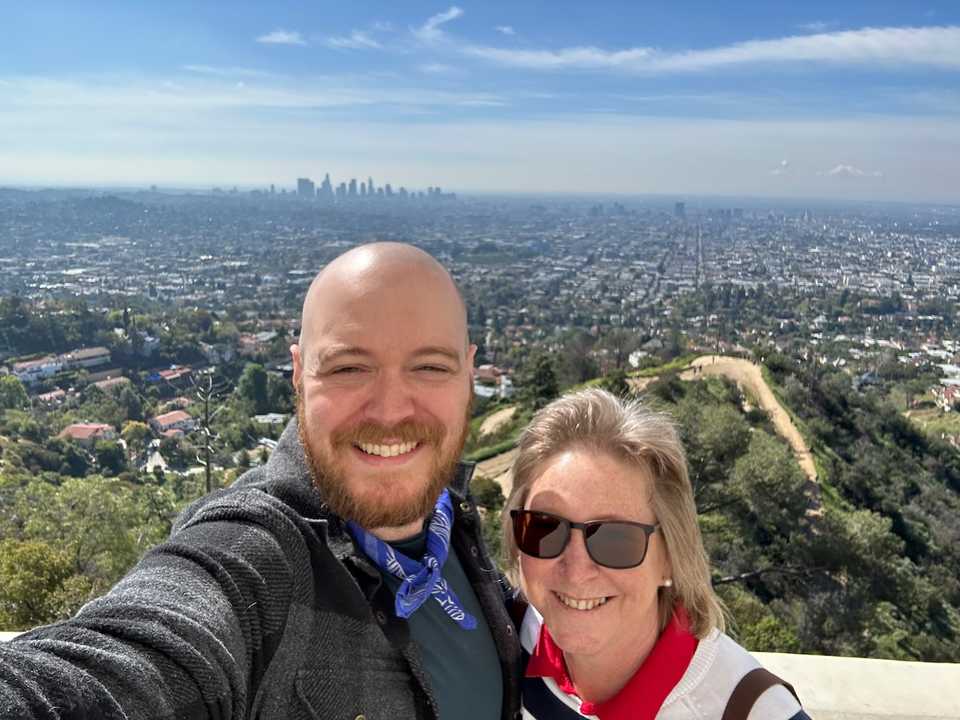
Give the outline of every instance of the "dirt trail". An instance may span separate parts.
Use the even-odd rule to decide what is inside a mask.
[[[499,484],[505,497],[508,496],[512,488],[512,473],[510,469],[518,452],[516,448],[478,463],[474,473],[478,476],[483,476],[492,479]]]
[[[804,439],[792,421],[789,415],[779,402],[764,380],[759,366],[747,360],[732,357],[708,355],[699,357],[691,363],[691,369],[684,371],[680,377],[685,380],[691,380],[706,376],[724,376],[736,382],[739,387],[758,403],[760,408],[768,413],[777,432],[788,442],[801,468],[811,483],[817,483],[817,473],[811,452]]]
[[[764,380],[759,366],[747,360],[732,357],[708,355],[695,358],[689,369],[680,374],[682,380],[695,380],[707,376],[724,376],[736,382],[740,388],[768,414],[777,433],[788,442],[799,465],[811,484],[812,506],[808,514],[817,515],[821,513],[816,469],[809,447],[785,410]],[[492,479],[500,485],[506,498],[512,487],[512,474],[509,470],[518,451],[514,449],[478,463],[475,473]],[[638,393],[657,378],[628,379],[634,391]],[[501,413],[514,408],[507,408],[486,419],[491,420]]]
[[[481,435],[485,434],[489,435],[494,433],[503,425],[512,419],[517,409],[515,404],[497,411],[485,418],[479,429]]]

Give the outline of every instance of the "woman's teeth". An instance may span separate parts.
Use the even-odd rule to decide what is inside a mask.
[[[402,443],[389,445],[362,443],[357,445],[364,453],[384,457],[392,457],[406,454],[413,451],[418,446],[417,442]]]
[[[554,593],[560,602],[566,606],[578,610],[591,610],[606,603],[609,598],[603,597],[588,599],[579,599],[564,595],[560,593]]]

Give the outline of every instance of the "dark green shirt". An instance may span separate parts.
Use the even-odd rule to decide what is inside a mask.
[[[459,600],[462,608],[477,619],[477,627],[471,631],[463,629],[447,616],[433,596],[408,618],[411,634],[418,647],[429,675],[442,720],[496,720],[501,714],[503,692],[501,670],[495,645],[481,607],[452,546],[441,573]],[[421,560],[425,550],[426,530],[413,538],[391,544],[395,549],[413,559]],[[402,582],[388,573],[382,572],[386,584],[394,594]]]

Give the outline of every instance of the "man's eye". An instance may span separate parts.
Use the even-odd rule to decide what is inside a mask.
[[[330,374],[339,375],[343,375],[354,374],[362,372],[363,368],[359,366],[344,366],[340,367],[337,367],[330,370]]]
[[[430,373],[447,373],[451,372],[450,369],[444,366],[436,365],[422,365],[417,368],[418,371]]]

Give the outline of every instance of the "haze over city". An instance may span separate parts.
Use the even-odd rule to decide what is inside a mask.
[[[589,6],[570,2],[488,3],[235,3],[230,6],[176,2],[148,5],[106,1],[93,3],[19,3],[5,8],[0,37],[0,183],[16,187],[149,185],[262,187],[297,177],[389,177],[415,190],[437,185],[454,192],[670,193],[960,203],[960,90],[960,8],[952,2],[809,2],[798,5],[744,2],[721,5],[677,1],[667,9],[626,2]]]

